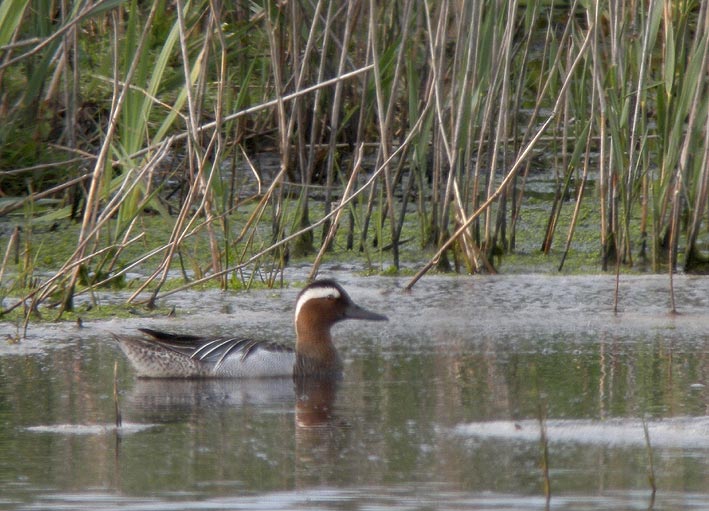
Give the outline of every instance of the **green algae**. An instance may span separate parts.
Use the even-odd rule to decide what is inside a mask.
[[[19,242],[23,256],[7,265],[6,274],[16,275],[29,270],[38,275],[54,272],[71,256],[75,249],[79,233],[79,225],[73,222],[63,221],[50,226],[41,225],[23,229]],[[346,263],[363,269],[370,273],[396,274],[397,270],[389,262],[391,240],[386,236],[381,239],[370,239],[359,247],[347,248],[348,232],[341,226],[325,256],[326,263],[333,265]],[[530,203],[524,207],[518,223],[516,251],[503,254],[502,260],[505,267],[524,267],[525,263],[535,267],[544,259],[554,260],[554,254],[538,256],[538,232],[545,219],[546,209],[543,204]],[[173,227],[161,217],[142,214],[134,230],[142,235],[139,241],[121,249],[114,268],[124,268],[149,252],[164,246]],[[209,241],[203,231],[198,231],[183,242],[172,266],[181,276],[168,278],[168,283],[181,282],[204,275],[209,267]],[[419,219],[409,215],[403,225],[400,253],[404,269],[417,266],[434,254],[433,248],[428,247],[416,236],[419,232]],[[232,243],[229,259],[224,260],[224,266],[236,265],[270,243],[272,235],[265,226],[269,224],[269,219],[265,218],[247,247],[245,243]],[[579,263],[590,264],[598,251],[598,241],[594,231],[594,221],[580,221],[574,236],[574,254],[582,254]],[[104,287],[111,289],[134,289],[143,277],[156,270],[161,258],[159,254],[146,260],[128,274],[107,282]],[[235,239],[239,227],[252,211],[246,208],[230,216],[228,224],[234,229],[228,235]],[[312,262],[313,255],[288,255],[287,265],[306,265]],[[105,274],[94,275],[88,271],[82,275],[82,285],[87,285],[109,275]],[[244,248],[248,249],[240,260],[234,255]],[[216,286],[207,282],[201,289],[210,289]],[[30,288],[18,286],[17,292],[26,292]],[[231,283],[238,287],[244,281],[237,279]],[[105,259],[115,256],[115,251],[109,251]],[[32,260],[31,268],[24,265],[27,260]],[[556,237],[555,246],[561,243],[560,237]],[[593,216],[594,211],[587,211],[587,217]],[[316,214],[322,213],[317,208],[313,208]],[[560,228],[565,227],[562,220]]]

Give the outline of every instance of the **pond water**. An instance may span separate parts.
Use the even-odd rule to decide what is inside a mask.
[[[21,344],[0,343],[0,509],[182,510],[258,509],[263,510],[378,510],[545,509],[540,417],[547,437],[551,509],[596,510],[641,509],[709,509],[709,278],[678,276],[675,282],[679,315],[668,314],[668,278],[657,276],[623,277],[620,288],[620,313],[612,314],[614,279],[610,276],[425,277],[410,293],[402,293],[405,279],[360,277],[332,270],[328,275],[340,279],[357,303],[390,316],[389,323],[348,322],[335,327],[336,343],[345,363],[345,378],[338,387],[295,389],[291,380],[241,381],[139,381],[107,332],[130,332],[139,326],[216,334],[237,333],[286,341],[292,340],[292,307],[298,288],[244,293],[185,293],[165,299],[177,308],[175,318],[158,317],[85,323],[83,329],[69,324],[33,325]],[[114,367],[116,361],[122,428],[115,428]],[[652,465],[657,491],[653,500],[648,474]],[[14,327],[0,323],[3,340]],[[106,295],[104,301],[121,299],[121,295]]]

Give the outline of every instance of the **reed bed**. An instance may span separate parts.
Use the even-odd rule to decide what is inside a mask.
[[[657,271],[702,271],[706,266],[709,124],[709,14],[706,1],[557,1],[325,2],[321,0],[262,2],[96,0],[49,2],[7,0],[0,4],[0,179],[0,211],[4,253],[0,276],[5,312],[22,307],[27,317],[43,303],[55,304],[59,314],[72,309],[75,296],[141,273],[129,299],[154,305],[161,296],[213,280],[222,288],[251,285],[255,279],[277,285],[290,259],[303,258],[311,263],[311,278],[334,250],[362,253],[373,266],[399,272],[405,250],[417,255],[409,288],[430,269],[472,272],[496,272],[495,261],[519,250],[520,225],[532,201],[530,178],[545,172],[552,187],[542,199],[546,216],[544,232],[523,233],[562,270],[573,247],[580,217],[597,211],[594,245],[599,269],[614,271],[639,267]],[[75,247],[49,272],[41,271],[40,248],[32,243],[33,232],[73,222],[77,226]],[[151,218],[164,227],[159,237],[144,228]],[[269,168],[259,163],[266,153],[275,156]]]

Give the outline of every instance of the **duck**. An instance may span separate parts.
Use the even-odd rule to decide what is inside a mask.
[[[356,304],[339,283],[332,279],[320,279],[309,284],[300,291],[295,302],[294,324],[296,337],[294,346],[273,341],[228,336],[214,337],[169,333],[148,328],[138,328],[142,335],[112,335],[140,378],[256,378],[279,377],[310,378],[338,378],[342,376],[343,364],[333,343],[331,329],[335,324],[348,319],[376,321],[387,321],[387,317],[369,310]]]

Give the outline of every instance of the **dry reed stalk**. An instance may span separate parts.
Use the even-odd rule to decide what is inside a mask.
[[[127,97],[128,87],[123,87],[117,96],[114,88],[113,101],[106,133],[93,169],[91,183],[86,201],[86,206],[79,235],[77,251],[71,256],[70,260],[81,259],[84,255],[88,244],[93,238],[96,228],[96,219],[98,212],[100,197],[100,190],[102,185],[109,152],[117,126],[117,118]],[[157,3],[153,3],[137,45],[136,57],[132,60],[124,82],[130,84],[137,69],[140,55],[149,35],[149,29],[157,12]],[[76,266],[69,277],[69,281],[60,314],[66,309],[71,309],[75,286],[79,276],[79,266]],[[114,59],[114,76],[118,77],[117,57]],[[116,30],[117,22],[114,14],[113,19],[114,31]],[[117,44],[117,33],[113,33]]]
[[[399,96],[398,92],[404,69],[405,52],[400,50],[397,54],[391,79],[391,85],[388,96],[388,101],[382,122],[383,105],[380,101],[384,96],[382,88],[382,79],[379,66],[375,65],[375,86],[377,94],[377,113],[380,138],[379,148],[382,159],[387,160],[393,144],[392,139],[393,123]],[[385,171],[385,179],[386,201],[385,210],[390,222],[391,236],[392,264],[397,271],[400,265],[399,244],[406,210],[407,193],[403,193],[399,219],[397,220],[394,201],[394,188],[401,178],[405,160],[403,153],[398,164],[396,174],[392,178],[390,168]],[[413,8],[413,0],[407,0],[404,5],[403,11],[400,22],[403,28],[400,38],[402,44],[408,40]],[[369,29],[372,34],[370,52],[374,64],[378,62],[377,41],[374,19],[376,14],[374,1],[370,0],[370,24]]]
[[[321,248],[312,264],[308,277],[308,281],[312,281],[317,275],[323,257],[334,237],[338,227],[340,218],[343,208],[336,208],[333,219],[326,236],[322,243]],[[361,167],[363,150],[361,145],[355,150],[355,157],[351,173],[344,191],[340,200],[340,204],[345,203],[355,183]]]
[[[689,270],[695,256],[696,242],[702,221],[702,217],[706,209],[707,203],[709,199],[709,172],[704,170],[699,177],[699,188],[695,196],[695,201],[692,218],[687,235],[687,247],[685,250],[685,271]],[[704,134],[704,152],[701,163],[700,168],[705,169],[709,169],[709,129],[705,129]],[[709,110],[707,110],[707,118],[705,122],[709,127]]]
[[[168,250],[155,272],[130,296],[129,302],[134,300],[151,283],[157,278],[157,283],[148,302],[149,307],[154,306],[156,296],[167,278],[171,263],[185,236],[199,215],[203,213],[206,218],[205,224],[208,235],[212,265],[217,271],[221,268],[220,253],[214,230],[213,200],[211,192],[211,181],[217,173],[214,166],[208,177],[205,176],[208,158],[219,161],[220,137],[218,128],[221,124],[221,116],[217,115],[214,130],[205,150],[201,149],[200,137],[201,133],[198,120],[200,116],[198,100],[200,83],[204,82],[205,63],[209,49],[210,37],[206,37],[199,53],[194,62],[194,67],[190,67],[190,61],[187,45],[187,29],[182,1],[177,1],[177,8],[179,39],[183,65],[183,74],[185,82],[184,90],[186,94],[188,111],[187,122],[187,154],[191,177],[191,184],[187,197],[184,201],[172,231]],[[214,12],[210,11],[207,27],[213,27],[216,22]],[[201,202],[190,217],[190,210],[201,194]],[[207,33],[211,35],[214,31],[208,28]],[[217,145],[217,154],[211,149]],[[192,88],[196,83],[196,88],[194,93]],[[222,288],[226,285],[222,279]]]
[[[652,30],[651,25],[653,20],[652,15],[655,11],[656,0],[650,0],[647,10],[648,14],[645,16],[646,24],[643,28],[643,40],[640,59],[640,67],[638,71],[638,80],[636,90],[637,96],[631,120],[630,136],[630,140],[628,148],[628,169],[626,181],[626,201],[629,207],[632,202],[632,190],[634,187],[634,183],[638,181],[638,175],[640,171],[640,165],[641,159],[638,155],[636,148],[638,144],[641,118],[641,110],[646,102],[645,99],[645,82],[647,77],[646,68],[652,56],[650,48]],[[630,215],[626,214],[625,235],[630,240]],[[632,258],[632,252],[628,242],[627,256]]]
[[[88,180],[92,178],[92,174],[85,174],[83,175],[60,184],[42,192],[36,192],[32,193],[20,200],[12,203],[0,209],[0,217],[22,208],[26,205],[41,199],[51,197],[62,191]]]
[[[549,67],[550,72],[544,73],[540,73],[537,89],[536,99],[525,130],[523,133],[521,141],[517,147],[517,150],[525,145],[530,134],[534,132],[534,125],[537,121],[538,116],[543,104],[542,100],[548,93],[552,85],[556,72],[553,70],[559,70],[563,52],[559,49],[571,46],[569,42],[571,38],[571,23],[567,23],[564,27],[564,30],[558,42],[556,51],[553,55],[553,61]],[[553,41],[552,24],[549,20],[545,34],[545,39],[542,57],[542,62],[547,61],[552,51]],[[574,0],[573,4],[569,7],[569,12],[576,12],[578,6],[579,0]],[[595,22],[589,24],[588,32],[595,35],[594,28],[599,25]],[[517,202],[518,213],[523,201],[523,196],[520,191]],[[564,94],[560,93],[557,97],[556,104]],[[524,175],[528,173],[529,165],[526,165]],[[551,140],[556,141],[556,135],[552,135]],[[482,144],[482,132],[479,143]],[[590,45],[592,52],[595,45]],[[548,227],[545,236],[549,233]]]
[[[545,498],[545,509],[549,510],[552,496],[549,468],[550,467],[549,458],[549,444],[546,426],[546,415],[542,404],[539,403],[538,418],[540,429],[540,446],[541,452],[540,467],[542,471],[542,482]]]
[[[120,407],[118,385],[118,362],[117,359],[114,363],[113,380],[113,396],[114,404],[115,420],[115,424],[117,432],[122,426],[122,415]]]
[[[440,10],[434,37],[428,37],[430,58],[433,64],[431,68],[439,139],[442,143],[442,147],[446,160],[448,171],[442,207],[440,233],[447,231],[447,223],[449,204],[453,203],[458,224],[466,222],[467,218],[458,180],[460,145],[461,134],[464,126],[471,130],[474,116],[468,115],[466,120],[466,109],[469,105],[470,92],[473,86],[473,77],[476,35],[480,32],[467,30],[466,16],[462,15],[458,18],[455,56],[463,55],[464,63],[461,78],[456,77],[458,71],[454,70],[448,80],[451,84],[449,93],[450,101],[450,123],[445,123],[445,112],[449,107],[443,105],[444,90],[443,55],[445,51],[445,27],[441,24],[448,18],[448,10]],[[491,267],[471,236],[466,232],[461,241],[469,268],[473,271],[479,270],[478,260],[484,259],[487,267]],[[426,8],[428,32],[432,33],[430,10]],[[468,137],[465,154],[470,157],[472,137]],[[462,88],[457,92],[454,86],[458,83],[462,83]],[[445,128],[447,124],[451,125],[450,138]],[[454,66],[461,58],[453,58]],[[457,103],[453,110],[453,103],[457,94]]]
[[[55,275],[24,297],[12,307],[3,312],[8,312],[27,300],[32,300],[32,306],[35,307],[56,290],[56,282],[65,278],[67,274],[74,271],[87,262],[111,250],[115,250],[119,253],[124,248],[143,237],[143,232],[133,239],[127,240],[130,229],[128,229],[125,234],[123,243],[111,245],[77,259],[69,259]],[[134,189],[162,160],[168,153],[171,142],[169,138],[161,146],[158,151],[146,166],[131,179],[132,172],[129,172],[121,183],[120,189],[115,193],[113,197],[105,206],[101,214],[97,219],[94,229],[90,234],[95,236],[117,212],[121,206],[123,197],[131,193]],[[101,282],[95,286],[108,282],[118,276],[117,274]]]
[[[286,94],[281,98],[272,99],[243,109],[225,116],[221,120],[222,124],[241,119],[263,111],[271,109],[280,102],[288,103],[296,99],[310,94],[320,89],[326,88],[341,82],[347,81],[366,73],[372,70],[374,64],[367,64],[358,68],[335,77],[317,83],[298,91]],[[137,159],[155,150],[159,144],[148,144],[147,146],[128,155],[128,159]],[[211,121],[196,126],[199,133],[216,129],[217,125],[216,121]],[[182,132],[176,134],[171,137],[174,143],[186,140],[189,136],[189,132]]]
[[[74,253],[54,275],[20,300],[14,305],[3,312],[8,312],[24,302],[31,300],[31,309],[35,308],[50,295],[57,290],[57,282],[63,280],[69,275],[78,274],[81,265],[110,250],[122,250],[122,246],[113,244],[95,251],[88,255],[84,253],[78,258],[78,249]],[[168,153],[171,143],[170,138],[161,145],[160,149],[145,167],[130,180],[132,172],[128,172],[127,176],[121,183],[121,187],[108,203],[104,206],[103,210],[96,220],[92,230],[88,234],[87,239],[95,237],[118,211],[122,204],[123,197],[130,193],[143,179],[145,175],[151,172],[162,160]],[[129,242],[126,246],[141,238],[141,234]],[[26,317],[25,325],[30,318]]]
[[[94,15],[98,11],[103,9],[101,2],[95,3],[87,2],[77,14],[49,36],[37,40],[23,41],[20,45],[15,47],[30,45],[31,49],[12,58],[6,60],[0,64],[0,72],[31,57],[40,53],[46,48],[52,45],[57,39],[61,39],[69,32],[75,29],[77,25]]]
[[[542,132],[545,131],[554,119],[555,115],[553,111],[552,114],[539,129],[537,136],[531,139],[527,146],[524,148],[511,168],[509,172],[495,192],[492,193],[486,200],[448,239],[438,250],[434,256],[429,261],[407,284],[405,289],[410,290],[415,284],[435,263],[441,256],[472,223],[481,214],[486,211],[502,192],[505,186],[507,186],[516,173],[521,167],[523,162],[530,154],[533,148],[537,143]]]
[[[512,51],[512,43],[515,30],[516,11],[517,1],[509,1],[505,27],[502,39],[502,45],[499,51],[499,57],[504,65],[497,67],[500,72],[501,86],[500,95],[498,101],[501,106],[498,110],[495,122],[495,131],[489,171],[487,195],[492,194],[495,186],[495,178],[499,169],[499,147],[504,148],[508,135],[508,121],[509,113],[504,106],[509,103],[510,87],[510,67]],[[493,226],[493,213],[492,208],[488,208],[485,213],[484,240],[489,253],[491,253],[494,236],[492,232]],[[507,186],[500,191],[499,197],[505,198]],[[498,207],[502,207],[501,203]]]
[[[318,88],[314,93],[310,123],[308,152],[305,165],[301,167],[302,199],[299,228],[307,227],[310,223],[309,214],[309,187],[311,183],[316,161],[316,145],[323,135],[324,127],[320,122],[322,103],[321,97],[322,89]],[[323,57],[327,54],[327,50],[330,39],[334,3],[329,1],[323,25],[323,33],[320,51],[321,57],[318,65],[316,82],[321,83],[324,79],[327,60]],[[315,31],[323,6],[323,1],[319,0],[313,17],[313,21],[306,45],[305,57],[302,62],[304,68],[309,60],[309,55],[315,45]],[[313,249],[312,242],[312,235],[307,238],[301,238],[306,246],[302,251],[309,252]],[[303,70],[298,76],[299,80],[296,90],[300,89],[305,72]],[[299,134],[303,134],[303,130],[298,130]]]
[[[671,313],[677,313],[676,306],[673,275],[676,268],[676,264],[680,224],[681,204],[683,200],[684,184],[689,178],[689,158],[694,139],[691,127],[696,126],[696,119],[699,113],[703,92],[701,87],[696,87],[693,92],[687,123],[690,128],[686,133],[684,137],[676,170],[672,204],[672,211],[670,227],[669,258],[669,284]],[[706,63],[709,55],[709,37],[705,35],[700,61]],[[705,167],[704,173],[708,172]]]
[[[654,465],[654,457],[652,445],[650,439],[649,430],[644,415],[642,421],[645,442],[648,458],[648,479],[651,489],[651,497],[649,509],[652,509],[654,505],[657,489]]]
[[[391,231],[393,262],[394,268],[399,269],[399,257],[398,236],[396,232],[397,223],[393,193],[393,182],[391,174],[391,168],[388,163],[390,150],[390,128],[389,123],[391,119],[389,108],[385,109],[383,88],[381,72],[381,63],[379,59],[375,19],[376,7],[374,0],[369,0],[369,31],[368,38],[371,49],[371,55],[374,66],[373,70],[375,86],[377,116],[379,120],[378,124],[379,128],[381,157],[384,162],[383,167],[386,203],[386,208],[389,213],[389,218]],[[393,82],[391,96],[395,97],[397,78],[395,74]]]
[[[517,157],[506,176],[498,187],[486,200],[455,232],[439,249],[426,265],[406,284],[405,289],[410,290],[415,284],[435,263],[438,259],[470,225],[477,217],[488,209],[509,183],[529,156],[543,134],[556,117],[563,94],[560,94],[551,112],[545,122],[539,127],[537,131]],[[569,86],[574,70],[580,62],[589,46],[592,31],[590,27],[580,51],[569,70],[561,88],[561,93]]]
[[[330,212],[335,178],[336,148],[338,129],[343,102],[343,82],[338,82],[335,86],[328,123],[329,135],[325,168],[326,181],[325,186],[324,212],[326,216]],[[347,13],[344,22],[344,32],[341,43],[336,74],[340,75],[344,72],[349,56],[349,48],[353,32],[354,24],[357,20],[357,14],[358,2],[349,2],[347,6]],[[329,220],[323,224],[322,242],[324,243],[331,226]],[[376,70],[376,61],[372,68]]]
[[[224,142],[222,134],[222,121],[224,106],[225,84],[227,80],[227,46],[220,22],[221,18],[221,13],[214,0],[210,0],[210,11],[213,15],[210,17],[220,50],[217,83],[216,105],[214,109],[216,127],[214,135],[215,147],[212,156],[213,166],[210,181],[216,173],[215,170],[221,161],[224,150]],[[212,269],[221,270],[221,259],[219,246],[212,228],[210,232],[210,241],[212,253]],[[229,246],[229,231],[225,220],[223,232],[225,240],[225,260],[228,261],[227,247]],[[227,288],[227,278],[222,278],[220,282],[222,290]],[[210,196],[213,190],[210,185]]]
[[[576,198],[576,202],[572,216],[571,222],[568,231],[565,246],[558,269],[558,271],[562,271],[564,263],[570,249],[580,210],[588,177],[589,163],[589,159],[591,150],[592,136],[590,128],[587,133],[586,147],[582,175]],[[593,94],[591,102],[591,118],[593,118],[594,109],[595,89],[592,90]]]
[[[280,15],[280,9],[275,9],[273,15],[271,11],[272,6],[269,2],[266,7],[264,20],[270,55],[270,66],[273,76],[272,83],[277,102],[275,109],[281,172],[278,174],[284,176],[288,172],[289,164],[290,134],[289,130],[291,126],[286,114],[285,102],[283,100],[285,85],[286,65],[283,58],[284,50],[282,42],[283,36],[283,30]],[[272,241],[276,241],[283,231],[283,194],[282,177],[278,182],[273,195],[271,224],[272,236]],[[276,19],[276,25],[272,21],[272,16]]]
[[[261,90],[272,91],[274,98],[242,109],[255,87],[248,79],[235,85],[239,100],[229,104],[227,43],[217,21],[229,7],[210,1],[205,12],[191,12],[183,0],[160,55],[166,59],[181,56],[185,86],[172,106],[160,99],[159,84],[143,87],[141,73],[156,60],[149,56],[137,76],[130,71],[136,60],[126,56],[125,81],[118,81],[118,65],[114,63],[111,123],[133,120],[119,102],[123,94],[143,102],[143,123],[130,143],[123,139],[132,127],[121,124],[117,138],[110,130],[94,163],[93,179],[74,262],[97,252],[113,194],[122,201],[113,247],[126,246],[139,213],[127,211],[152,193],[150,184],[131,195],[114,180],[109,191],[110,164],[124,170],[135,164],[127,157],[110,156],[110,150],[138,161],[160,146],[153,143],[141,149],[148,139],[161,143],[182,118],[187,127],[172,140],[183,141],[191,173],[186,198],[168,242],[154,254],[164,258],[157,274],[149,277],[156,299],[175,255],[182,257],[182,242],[200,229],[208,241],[211,260],[206,270],[195,268],[197,276],[211,270],[225,287],[228,268],[242,269],[250,254],[272,252],[283,259],[289,199],[286,167],[296,160],[300,171],[299,233],[313,236],[307,211],[313,173],[321,148],[326,160],[326,206],[343,203],[342,188],[369,195],[360,227],[363,247],[369,231],[374,231],[382,255],[390,228],[393,263],[397,266],[408,201],[416,194],[422,244],[431,241],[453,249],[457,269],[461,252],[468,267],[477,270],[486,253],[499,246],[514,249],[516,220],[521,210],[530,160],[514,160],[514,171],[507,170],[508,146],[514,145],[512,155],[526,152],[530,140],[560,142],[558,193],[544,239],[548,250],[558,227],[563,197],[575,175],[582,178],[560,268],[569,252],[587,176],[591,142],[600,141],[600,229],[604,267],[615,258],[617,276],[634,255],[631,227],[640,206],[641,237],[651,228],[653,265],[663,263],[668,252],[673,266],[685,241],[687,262],[691,257],[709,194],[709,178],[700,161],[689,153],[709,155],[709,139],[701,123],[706,77],[701,71],[707,55],[708,7],[702,3],[697,12],[651,0],[648,13],[632,13],[623,5],[562,6],[566,22],[557,24],[558,5],[547,10],[539,0],[521,10],[515,0],[496,10],[479,3],[405,3],[392,7],[374,2],[338,4],[319,2],[269,5],[246,23],[261,29],[252,48],[269,45],[255,60],[265,78]],[[230,156],[226,136],[221,132],[233,122],[238,136],[246,137],[245,116],[256,116],[256,130],[275,127],[282,164],[276,180],[234,240],[229,240],[228,215],[234,203],[235,171],[227,208],[220,181],[221,161]],[[46,97],[63,95],[69,124],[76,114],[78,19],[96,10],[69,12],[69,1],[61,3],[62,40],[51,34],[59,56],[48,70]],[[378,138],[375,178],[362,188],[335,173],[341,143],[354,113],[359,116],[353,147],[363,150],[370,136]],[[66,306],[73,295],[77,265],[69,263],[43,292],[69,282]],[[256,248],[268,206],[273,208],[273,240],[269,246]],[[548,136],[537,138],[540,113],[557,94]],[[326,210],[323,234],[329,245],[343,215]],[[11,46],[1,47],[4,67],[24,46],[13,36]],[[150,109],[160,104],[170,118],[153,130]],[[418,135],[393,150],[406,128],[416,118]],[[323,86],[332,88],[331,112],[323,116]],[[117,254],[90,263],[100,269],[118,264]],[[349,208],[348,248],[354,236],[354,208]],[[588,130],[568,129],[590,112]],[[214,122],[201,123],[208,105],[214,104]],[[525,131],[516,113],[531,110]],[[242,242],[236,262],[230,260],[229,250]],[[656,174],[650,164],[656,152],[662,164]],[[68,143],[75,137],[70,125],[64,124]],[[579,49],[588,65],[577,70]],[[41,55],[46,43],[23,55]],[[337,78],[323,80],[328,69],[336,70]],[[638,37],[628,37],[628,26],[636,27]],[[589,28],[576,16],[585,10]],[[143,20],[131,25],[138,37]],[[538,19],[546,23],[546,34],[540,34]],[[231,105],[239,105],[233,114],[223,115]],[[576,82],[570,90],[566,85],[573,73]],[[204,31],[189,25],[196,18]],[[536,44],[538,35],[544,36],[543,47]],[[689,218],[686,230],[677,222]],[[248,57],[252,46],[237,55]],[[179,52],[171,49],[179,36]],[[434,259],[448,256],[444,249]]]
[[[245,267],[261,257],[282,246],[295,236],[291,236],[271,244],[268,248],[251,257],[248,261],[229,268],[214,271],[212,275],[199,278],[190,283],[179,288],[181,290],[195,286],[216,278],[220,278],[231,272]],[[287,168],[282,167],[247,223],[247,225],[257,224],[259,219],[265,210],[285,175]],[[175,236],[163,249],[167,249],[169,255],[165,257],[164,261],[170,260],[176,249],[187,237],[191,235],[190,230],[197,215],[195,214],[183,229],[172,229]],[[153,278],[157,277],[158,273],[166,271],[162,265],[129,297],[128,302],[134,302],[144,290]],[[159,288],[154,291],[146,302],[150,306],[154,306],[159,296],[172,295],[171,291],[160,295]],[[188,208],[183,207],[180,213],[185,218]],[[247,231],[245,227],[238,239],[242,238]],[[250,232],[255,235],[255,226]],[[311,229],[304,229],[296,234],[304,232]],[[196,231],[197,227],[192,232]]]
[[[555,232],[567,191],[567,185],[573,171],[569,163],[568,148],[569,139],[568,134],[568,129],[570,122],[570,105],[571,99],[567,89],[563,95],[562,116],[557,121],[555,132],[561,129],[561,153],[560,164],[558,154],[554,154],[555,163],[554,168],[563,170],[565,176],[561,180],[558,171],[555,174],[556,184],[554,197],[543,240],[541,250],[544,254],[548,255],[551,251]],[[569,49],[566,53],[566,65],[568,65],[573,53],[569,50],[573,47],[573,42],[569,41]],[[556,139],[554,143],[559,143]],[[559,50],[561,54],[561,47]]]
[[[530,58],[534,32],[531,28],[535,25],[539,15],[540,2],[536,1],[532,5],[531,13],[527,9],[526,18],[527,36],[523,45],[522,58],[519,68],[522,72],[517,82],[512,111],[519,112],[522,101],[522,94],[526,84],[525,81],[526,71]],[[525,167],[519,178],[515,178],[512,183],[508,248],[513,253],[516,246],[516,228],[521,209],[527,177],[531,164],[531,160]],[[517,120],[517,116],[513,115],[511,121],[511,136],[514,152],[518,152],[519,128],[520,124]],[[540,89],[544,73],[540,73],[537,82]],[[547,52],[548,45],[544,44],[543,55]],[[535,103],[539,103],[541,97],[537,96]],[[542,55],[541,62],[545,60]],[[545,39],[548,40],[548,34]]]
[[[39,304],[50,295],[60,289],[55,282],[66,277],[65,273],[72,270],[89,261],[114,250],[125,248],[117,245],[109,245],[79,259],[71,262],[71,264],[65,264],[63,273],[57,273],[45,282],[11,305],[0,311],[0,315],[6,314],[23,305],[27,310],[32,311],[36,310]],[[144,234],[142,233],[127,242],[126,246],[131,244],[143,238]],[[26,331],[29,321],[29,315],[26,315],[24,322],[24,331]],[[119,275],[114,275],[101,282],[101,284],[106,283]],[[90,290],[86,290],[75,293],[75,296]]]
[[[492,93],[487,93],[485,100],[477,142],[478,152],[481,153],[483,148],[487,148],[487,157],[483,158],[478,153],[474,169],[472,196],[472,201],[471,206],[474,212],[479,208],[479,196],[485,184],[480,182],[484,178],[483,173],[483,165],[484,161],[490,162],[493,158],[492,154],[496,149],[491,137],[487,136],[489,132],[493,131],[493,123],[494,111],[496,104],[496,95]],[[499,66],[495,66],[493,74],[491,78],[489,88],[494,90],[499,82],[499,76],[501,71]],[[476,239],[478,244],[483,245],[488,245],[489,240],[486,235],[488,233],[487,229],[481,237],[479,233]],[[489,181],[485,194],[489,198],[491,192]],[[488,180],[491,175],[488,171]]]
[[[464,73],[464,86],[461,96],[461,104],[467,111],[467,120],[461,126],[461,130],[465,130],[463,156],[463,162],[458,162],[464,177],[461,188],[461,195],[473,210],[477,208],[480,162],[482,158],[474,158],[474,153],[483,147],[480,143],[476,144],[476,129],[482,137],[484,122],[478,127],[482,89],[486,71],[479,69],[479,63],[482,59],[482,34],[481,21],[483,17],[483,3],[473,3],[467,18],[461,18],[461,30],[469,34],[469,38],[467,50],[466,67],[469,66],[470,77]],[[477,248],[481,238],[473,225],[470,241]],[[460,215],[461,211],[459,210],[459,220],[468,215]],[[464,91],[466,86],[469,86],[468,92]],[[463,98],[467,99],[466,104],[463,104]],[[470,98],[464,98],[467,94]]]
[[[19,238],[20,228],[16,226],[13,230],[8,241],[2,263],[0,267],[0,284],[2,283],[3,277],[5,273],[7,265],[13,252],[13,247],[17,253],[19,249]]]
[[[693,210],[693,217],[687,233],[687,246],[685,250],[685,260],[690,261],[696,251],[695,244],[701,223],[700,219],[705,209],[709,195],[709,168],[707,164],[709,160],[709,127],[709,111],[707,111],[704,123],[704,136],[703,140],[704,152],[699,170],[699,175],[694,181],[699,183]],[[702,101],[702,93],[701,88],[697,87],[694,92],[689,115],[688,126],[695,126],[695,119],[700,113],[700,105]],[[692,132],[690,128],[685,138],[680,157],[680,168],[687,168],[691,148]],[[709,36],[705,32],[700,50],[701,54],[700,61],[705,63],[709,57]],[[705,12],[705,22],[709,27],[709,8]],[[685,269],[689,265],[685,263]]]
[[[185,290],[204,283],[223,274],[238,271],[258,260],[265,255],[285,245],[301,236],[306,232],[311,231],[330,220],[341,210],[347,207],[364,192],[372,187],[381,176],[384,166],[388,164],[395,158],[399,157],[404,150],[409,146],[418,134],[428,113],[429,102],[426,102],[427,107],[422,110],[421,114],[412,126],[410,131],[400,145],[393,151],[388,160],[383,162],[362,185],[345,200],[341,201],[329,214],[322,217],[311,225],[296,231],[252,255],[252,256],[238,264],[222,270],[219,274],[206,276],[165,292],[155,297],[156,300]],[[282,177],[283,171],[275,178],[274,183]],[[273,183],[269,191],[273,189]],[[267,191],[265,198],[269,195]]]

